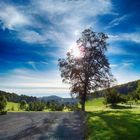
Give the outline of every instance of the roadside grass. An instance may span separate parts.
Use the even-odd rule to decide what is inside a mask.
[[[19,103],[11,102],[7,102],[6,110],[9,112],[37,112],[35,111],[31,111],[21,110],[19,107]],[[53,112],[55,111],[51,111],[50,109],[44,109],[43,112]],[[65,109],[61,112],[73,112],[68,110],[69,109]],[[58,112],[60,112],[59,110]]]
[[[86,111],[92,111],[99,110],[106,109],[104,105],[103,104],[104,98],[95,98],[97,99],[90,100],[86,102],[85,107]]]
[[[140,140],[140,108],[139,104],[138,106],[135,105],[131,107],[127,105],[123,104],[119,104],[116,108],[106,108],[104,104],[103,106],[103,98],[99,99],[95,99],[91,101],[90,101],[86,104],[87,118],[87,132],[88,140],[131,140]]]
[[[7,102],[6,110],[9,112],[16,112],[23,111],[19,109],[19,104],[17,103],[11,102]]]

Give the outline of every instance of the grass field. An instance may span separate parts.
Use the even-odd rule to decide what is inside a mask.
[[[86,103],[87,116],[88,124],[88,132],[87,137],[88,135],[88,140],[131,140],[140,140],[140,106],[137,106],[133,105],[131,109],[128,105],[122,105],[115,108],[117,109],[106,108],[103,104],[103,98],[99,99],[95,99]]]
[[[19,104],[17,103],[11,102],[7,102],[6,110],[11,112],[12,110],[14,112],[21,111],[19,108]]]

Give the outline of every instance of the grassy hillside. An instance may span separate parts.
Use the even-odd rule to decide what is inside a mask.
[[[17,103],[11,102],[7,102],[6,110],[9,111],[21,111],[19,108],[19,104]]]
[[[30,102],[38,101],[37,97],[30,96],[24,95],[20,95],[13,93],[11,93],[3,91],[0,90],[0,96],[6,96],[4,97],[8,100],[6,101],[13,102],[20,102],[21,100],[25,100],[27,103]]]
[[[122,105],[116,109],[106,108],[103,104],[103,98],[98,98],[100,99],[95,99],[87,102],[86,105],[88,125],[88,139],[91,140],[126,140],[124,139],[131,140],[139,140],[140,136],[139,129],[140,131],[140,105],[133,105],[132,108],[128,108],[130,107],[126,105]]]

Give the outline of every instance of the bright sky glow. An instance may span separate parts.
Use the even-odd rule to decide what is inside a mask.
[[[73,50],[73,53],[74,57],[78,57],[77,58],[81,57],[81,53],[79,48],[76,46],[75,47]]]
[[[70,51],[75,58],[82,58],[84,54],[83,52],[83,48],[78,46],[76,43],[72,45],[68,51],[69,52]]]

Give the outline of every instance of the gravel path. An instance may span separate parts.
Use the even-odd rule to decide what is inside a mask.
[[[0,118],[0,140],[84,140],[84,130],[85,126],[84,122],[84,116],[82,113],[78,112],[51,112],[47,113],[43,112],[23,112],[19,113],[8,113],[8,115],[1,115]]]

